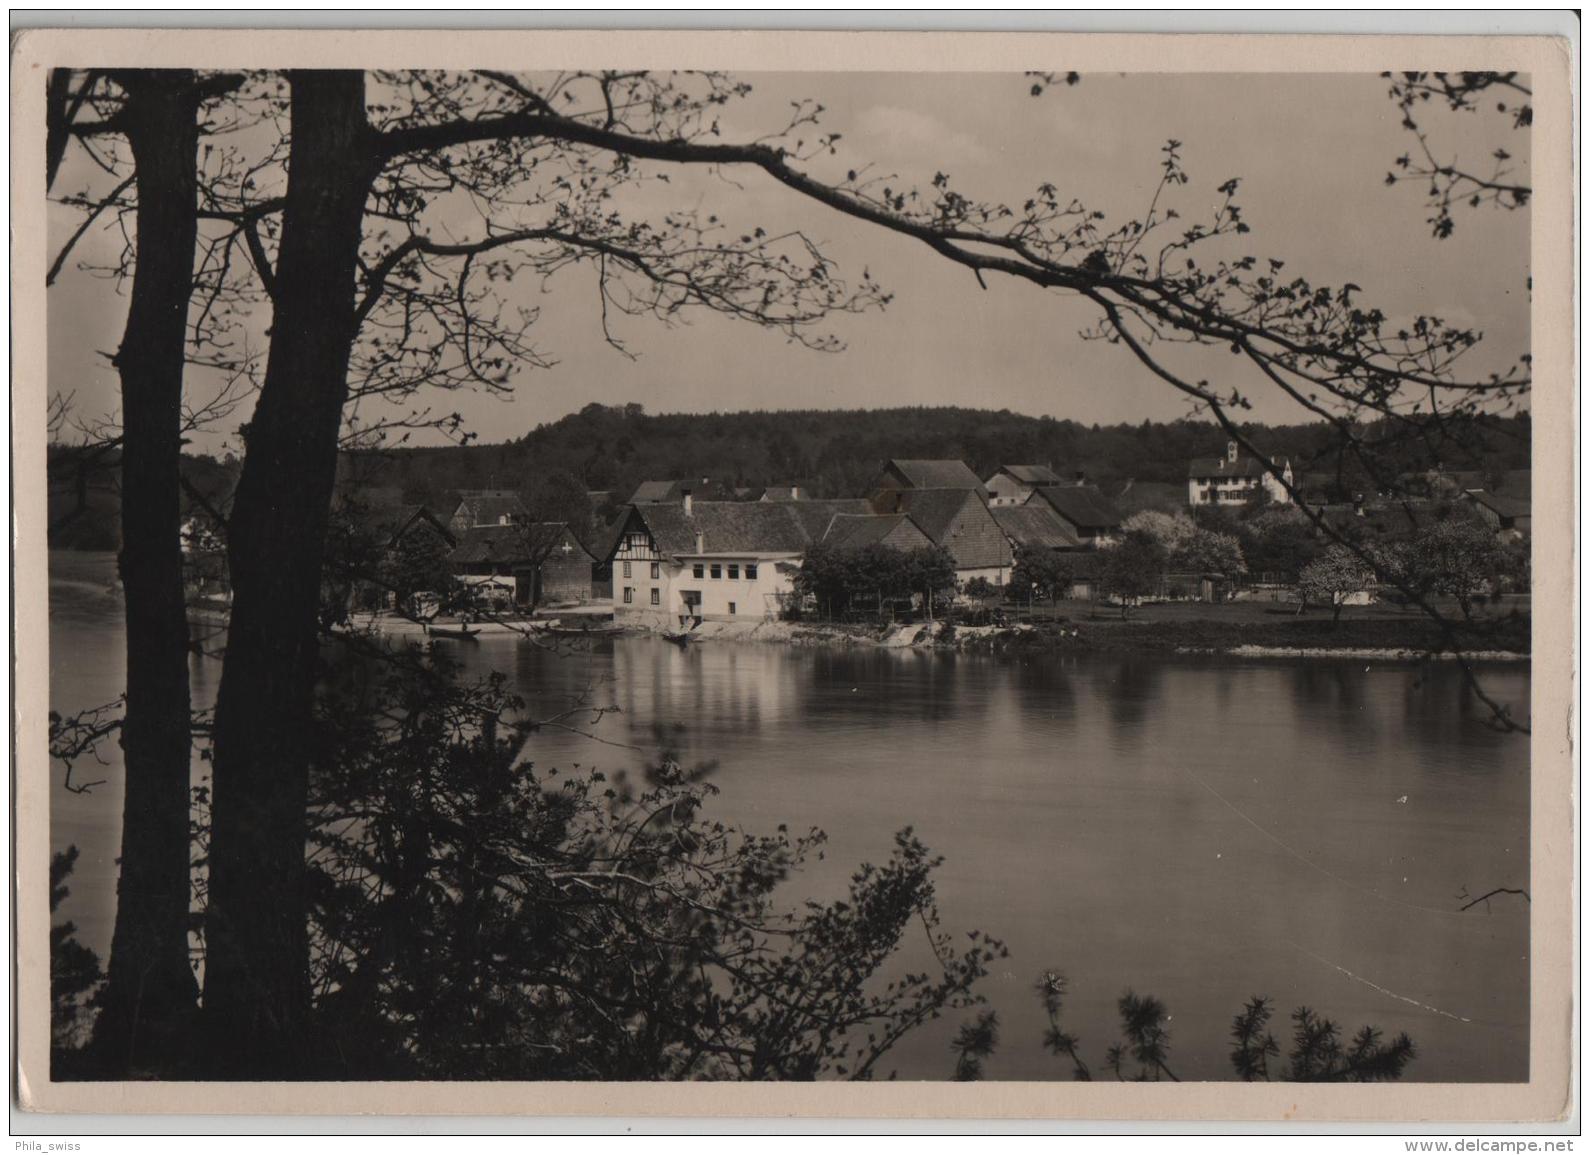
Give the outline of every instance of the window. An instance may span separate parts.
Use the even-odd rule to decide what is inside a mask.
[[[710,570],[712,580],[721,579],[722,575],[722,566],[716,563],[711,565]]]
[[[657,580],[660,579],[660,563],[656,562],[652,562],[650,566],[650,575],[653,580]]]
[[[747,580],[756,580],[758,575],[758,565],[753,563],[748,563],[745,567],[745,576]]]
[[[634,600],[634,589],[631,587],[625,587],[623,593],[623,599],[626,604],[632,604]]]
[[[702,579],[705,575],[705,568],[703,564],[698,563],[693,566],[693,575],[695,579]]]
[[[623,577],[628,578],[632,577],[632,563],[627,560],[623,562]]]
[[[650,601],[653,606],[660,605],[660,590],[654,586],[650,591]]]
[[[739,580],[739,564],[729,564],[727,567],[727,575],[730,580]]]
[[[728,602],[728,613],[735,616],[737,607],[735,602]]]

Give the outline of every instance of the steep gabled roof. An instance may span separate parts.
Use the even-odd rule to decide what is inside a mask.
[[[385,535],[389,543],[397,540],[417,524],[422,523],[429,525],[450,545],[456,544],[456,538],[439,516],[422,504],[377,507],[368,511],[369,524]]]
[[[1108,530],[1118,528],[1123,518],[1096,485],[1050,486],[1036,489],[1027,504],[1044,501],[1069,523],[1079,529]]]
[[[943,539],[954,520],[968,500],[981,501],[976,495],[962,488],[922,488],[918,489],[883,492],[873,503],[873,511],[880,514],[909,513],[916,524],[937,544],[944,544]]]
[[[639,484],[630,499],[630,504],[653,503],[675,500],[679,497],[678,488],[681,482],[674,480],[646,480]]]
[[[659,551],[673,557],[724,554],[798,554],[810,540],[790,511],[794,503],[720,502],[694,502],[691,516],[685,515],[682,503],[635,504],[633,508],[649,530]]]
[[[1030,502],[1024,505],[996,507],[990,511],[1014,546],[1032,549],[1062,549],[1077,548],[1083,544],[1081,540],[1048,503]]]
[[[477,564],[486,563],[506,565],[527,564],[532,560],[533,552],[531,546],[534,535],[543,534],[548,536],[536,538],[542,545],[554,539],[550,535],[557,535],[585,554],[587,560],[591,560],[589,551],[565,523],[535,523],[534,527],[495,524],[474,526],[463,531],[451,556],[453,564]],[[555,552],[553,556],[562,557],[561,552]],[[572,549],[568,557],[574,558]]]
[[[983,491],[982,482],[964,462],[959,460],[891,459],[886,465],[886,471],[891,467],[914,489],[954,489]]]
[[[1061,484],[1063,479],[1050,467],[1042,465],[1002,465],[999,472],[1009,476],[1022,484],[1035,486]]]
[[[469,527],[460,534],[457,546],[450,557],[453,564],[478,564],[485,563],[510,565],[528,560],[528,549],[518,526],[510,525],[490,524]]]
[[[1010,565],[1010,549],[1007,539],[979,494],[965,489],[915,489],[883,492],[873,501],[874,512],[881,514],[905,513],[934,544],[948,549],[955,559],[958,569],[974,569]]]
[[[586,547],[594,559],[610,560],[616,550],[630,512],[625,508],[610,524],[597,526],[590,532]]]
[[[1484,506],[1504,518],[1527,517],[1531,515],[1531,502],[1528,496],[1522,498],[1499,493],[1493,493],[1483,489],[1471,489],[1465,491],[1466,496],[1477,503]]]
[[[931,546],[932,542],[906,514],[846,514],[834,515],[823,539],[823,544],[845,549],[853,549],[881,543],[904,549],[913,549]]]
[[[641,482],[629,499],[629,504],[651,503],[681,501],[686,490],[690,491],[696,500],[709,499],[721,499],[735,496],[735,492],[722,484],[708,479],[683,478],[670,480],[649,480]]]
[[[841,515],[865,515],[873,512],[871,504],[863,498],[844,498],[772,503],[784,507],[800,527],[807,540],[814,542],[823,540],[833,519]]]
[[[1234,463],[1225,457],[1207,458],[1195,458],[1189,463],[1188,474],[1189,479],[1224,478],[1259,479],[1269,472],[1262,460],[1249,455],[1240,455]],[[1283,455],[1272,459],[1275,466],[1284,469],[1290,460]]]
[[[359,529],[381,547],[390,546],[418,523],[426,524],[441,536],[449,546],[456,544],[456,537],[444,520],[423,504],[373,504],[365,502],[362,498],[340,501],[334,508],[334,515],[340,522]]]

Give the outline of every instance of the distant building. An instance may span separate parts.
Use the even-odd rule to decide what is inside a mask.
[[[892,459],[885,463],[873,490],[875,496],[888,492],[917,489],[946,489],[975,491],[986,500],[987,492],[979,478],[964,462],[957,460]]]
[[[367,504],[361,499],[348,499],[335,506],[333,514],[356,549],[368,553],[367,563],[377,571],[406,557],[433,557],[440,564],[457,545],[456,536],[444,520],[423,504]],[[357,584],[355,596],[360,607],[373,609],[389,607],[395,603],[393,589],[384,582],[365,581]]]
[[[593,555],[565,523],[501,523],[472,526],[463,532],[451,556],[451,564],[460,581],[491,599],[519,606],[574,602],[583,603],[593,600]]]
[[[1044,486],[1065,484],[1063,480],[1052,468],[1042,465],[1004,465],[984,482],[991,507],[1019,506],[1025,503],[1035,489]]]
[[[864,500],[768,502],[699,501],[687,490],[678,501],[632,503],[608,554],[598,561],[611,566],[612,598],[616,617],[675,627],[696,620],[753,620],[777,617],[793,589],[792,579],[808,546],[822,540],[836,516],[871,513]]]
[[[1087,544],[1069,523],[1062,519],[1052,506],[1043,501],[1029,501],[1026,505],[997,507],[992,510],[993,516],[1008,540],[1013,550],[1061,550],[1068,551],[1086,548]]]
[[[460,501],[448,523],[449,529],[456,536],[473,527],[495,525],[509,525],[529,520],[529,512],[516,491],[496,489],[464,490],[459,492]]]
[[[872,512],[879,514],[908,514],[912,522],[936,545],[945,548],[955,560],[957,579],[963,583],[980,577],[997,586],[1005,584],[1014,559],[1005,534],[985,502],[979,485],[977,490],[961,488],[925,488],[884,490],[872,499]]]
[[[907,552],[934,547],[934,541],[918,527],[908,514],[861,514],[843,513],[833,516],[822,540],[823,544],[843,549],[855,549],[873,545],[881,545]]]
[[[1119,538],[1122,515],[1096,485],[1063,485],[1038,488],[1033,492],[1024,508],[1041,504],[1051,508],[1084,547],[1095,547],[1112,544]]]
[[[809,495],[804,488],[798,485],[787,486],[769,486],[763,489],[757,500],[767,502],[792,501],[806,500]]]
[[[1188,504],[1193,505],[1235,505],[1246,504],[1266,498],[1276,503],[1289,503],[1292,497],[1265,462],[1256,457],[1240,454],[1237,441],[1229,441],[1225,457],[1193,459],[1188,468]],[[1271,463],[1290,486],[1294,478],[1289,458],[1279,456]]]
[[[456,538],[449,525],[424,504],[371,505],[360,511],[360,519],[376,536],[381,548],[390,550],[413,534],[433,534],[450,548],[456,545]]]
[[[696,501],[727,499],[736,496],[732,491],[708,478],[696,479],[650,480],[641,482],[630,497],[628,504],[646,504],[680,502],[688,492]]]
[[[1464,495],[1474,506],[1481,516],[1495,528],[1500,536],[1516,541],[1531,533],[1532,512],[1530,495],[1519,496],[1502,493],[1493,493],[1483,488],[1465,490]]]

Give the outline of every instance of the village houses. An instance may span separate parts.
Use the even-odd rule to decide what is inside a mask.
[[[1063,484],[1061,477],[1051,467],[1043,465],[1002,465],[999,470],[985,481],[984,485],[989,497],[990,507],[997,508],[1024,505],[1037,488]]]

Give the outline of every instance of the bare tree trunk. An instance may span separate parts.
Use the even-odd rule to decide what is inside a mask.
[[[265,380],[247,435],[247,451],[227,538],[234,592],[226,661],[216,709],[213,824],[204,1002],[205,1030],[214,1073],[222,1077],[304,1077],[315,1073],[316,1051],[310,1038],[305,849],[313,699],[317,664],[317,608],[351,344],[355,334],[355,273],[365,199],[376,169],[360,72],[306,71],[292,74],[292,143],[279,258],[274,277],[275,314]]]
[[[191,737],[187,630],[180,535],[181,406],[187,322],[197,230],[196,202],[197,103],[190,71],[137,72],[124,79],[126,133],[137,165],[136,262],[126,328],[116,362],[121,378],[123,418],[120,573],[126,595],[127,702],[123,731],[125,789],[117,907],[108,972],[94,1044],[99,1061],[112,1071],[126,1073],[161,1069],[186,1050],[173,1048],[194,1011],[197,992],[188,954],[190,757]]]

